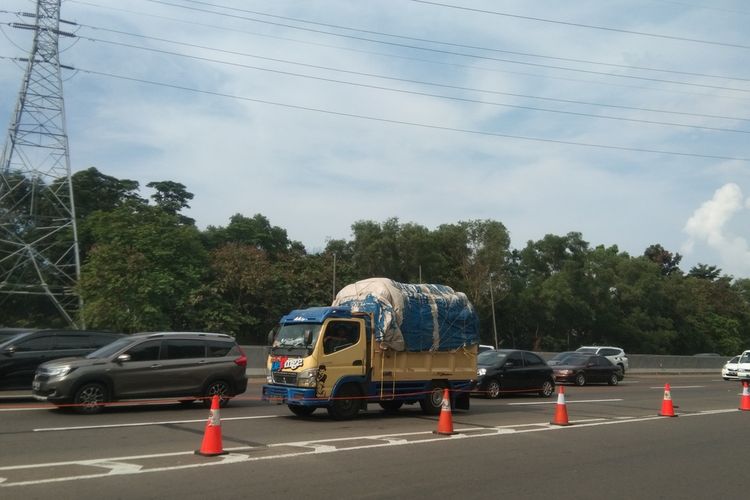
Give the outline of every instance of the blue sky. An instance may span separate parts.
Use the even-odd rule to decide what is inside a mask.
[[[232,214],[262,214],[312,251],[323,250],[327,239],[351,239],[351,224],[359,220],[383,221],[391,217],[429,227],[476,219],[500,220],[509,229],[514,249],[548,235],[579,231],[591,245],[615,245],[634,256],[655,242],[683,255],[682,270],[704,262],[737,277],[750,277],[750,5],[741,0],[504,1],[458,0],[419,2],[407,0],[352,1],[320,0],[131,0],[63,0],[62,16],[80,39],[61,41],[61,61],[79,71],[63,73],[72,169],[95,167],[108,175],[140,181],[174,180],[196,195],[187,213],[200,227],[227,224]],[[32,33],[9,27],[18,17],[1,12],[0,24],[0,114],[8,124],[25,67],[6,58],[26,56]],[[1,11],[34,11],[33,0],[4,0]]]

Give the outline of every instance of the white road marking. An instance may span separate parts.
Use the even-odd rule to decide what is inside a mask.
[[[570,400],[566,399],[566,404],[575,403],[585,403],[608,402],[612,402],[623,401],[622,397],[617,399],[602,399],[580,400]],[[536,405],[540,405],[557,404],[557,400],[553,401],[534,402],[512,403],[508,403],[508,405],[513,406]]]
[[[705,386],[701,385],[694,385],[690,386],[670,386],[670,389],[686,389],[701,388],[705,388]],[[663,390],[665,386],[660,386],[656,387],[651,387],[648,389],[658,389]]]
[[[556,431],[562,432],[584,427],[644,422],[664,418],[659,416],[649,416],[612,420],[596,419],[576,421],[572,426],[556,426],[546,423],[522,424],[515,426],[481,427],[467,427],[455,430],[460,434],[432,437],[410,441],[403,436],[419,437],[434,433],[428,431],[409,433],[355,436],[333,439],[327,439],[270,444],[262,447],[240,447],[224,449],[229,453],[215,460],[203,461],[197,463],[144,469],[141,465],[131,462],[144,459],[194,455],[193,451],[73,461],[34,464],[0,467],[0,472],[70,466],[84,466],[103,467],[110,470],[105,473],[100,473],[13,482],[8,482],[7,478],[0,477],[0,488],[43,484],[84,479],[93,479],[116,475],[129,475],[180,470],[237,463],[284,458],[292,458],[309,455],[395,446],[417,445],[452,440],[469,439],[530,432]],[[272,455],[253,456],[248,453],[256,449],[283,448],[287,447],[308,448],[310,450]],[[358,440],[381,441],[370,444],[338,448],[329,443]],[[734,409],[722,409],[680,415],[696,417],[735,412],[740,410]]]
[[[51,407],[32,407],[30,408],[16,408],[0,409],[0,412],[7,412],[28,411],[49,411],[55,408]]]
[[[70,431],[73,430],[83,430],[128,427],[176,424],[197,423],[205,423],[207,419],[203,418],[201,419],[166,421],[141,422],[133,423],[113,424],[85,426],[59,427],[41,428],[33,429],[32,432]],[[266,415],[262,416],[230,417],[221,418],[221,421],[244,420],[271,418],[279,418],[281,415]]]

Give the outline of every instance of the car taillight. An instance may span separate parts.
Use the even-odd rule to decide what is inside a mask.
[[[240,366],[247,368],[247,357],[244,352],[239,345],[237,347],[239,351],[240,355],[241,356],[234,361],[234,362]]]

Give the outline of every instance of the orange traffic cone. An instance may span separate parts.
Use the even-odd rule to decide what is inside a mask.
[[[743,388],[739,410],[746,411],[750,411],[750,389],[748,381],[743,381]]]
[[[665,384],[663,401],[661,410],[658,416],[673,417],[678,416],[675,414],[671,397],[670,384]]]
[[[220,404],[218,395],[213,395],[209,417],[205,429],[203,441],[200,449],[195,451],[195,454],[206,456],[215,456],[229,453],[223,450],[222,444],[221,429],[219,411]]]
[[[558,397],[554,419],[551,423],[553,425],[557,425],[564,426],[571,425],[569,422],[564,393],[564,387],[560,385],[558,387]]]
[[[441,411],[439,416],[438,427],[437,431],[433,431],[434,434],[447,435],[451,435],[456,434],[453,430],[452,416],[449,392],[447,388],[444,391],[441,407]]]

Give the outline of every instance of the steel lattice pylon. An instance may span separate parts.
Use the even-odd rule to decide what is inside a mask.
[[[33,43],[16,106],[8,131],[0,166],[0,301],[7,294],[30,297],[42,295],[48,297],[67,322],[75,327],[82,301],[74,289],[80,275],[80,265],[68,146],[58,45],[60,30],[60,0],[37,0],[36,24],[15,23],[13,27],[34,30]]]

